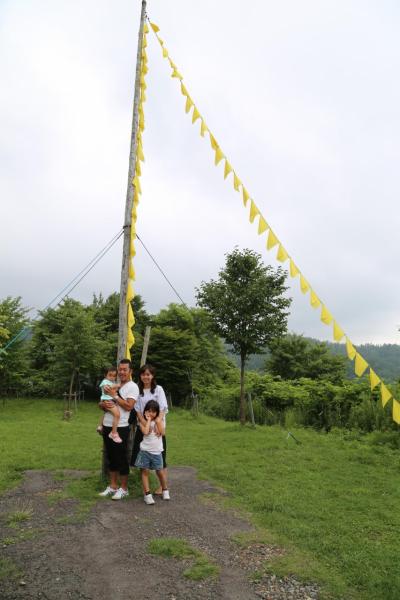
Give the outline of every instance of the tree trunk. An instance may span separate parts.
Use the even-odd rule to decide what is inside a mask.
[[[245,363],[245,356],[241,353],[240,376],[240,412],[239,414],[240,424],[243,425],[245,424],[245,394],[244,385]]]

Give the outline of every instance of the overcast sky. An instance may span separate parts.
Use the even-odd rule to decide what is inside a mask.
[[[201,113],[261,211],[308,280],[353,342],[400,342],[400,252],[399,248],[400,144],[400,6],[395,1],[315,0],[254,0],[250,3],[231,0],[149,0],[147,8]],[[21,295],[25,306],[42,309],[101,249],[122,226],[126,192],[134,77],[140,7],[140,0],[50,0],[0,0],[0,188],[1,208],[0,297]],[[184,111],[185,101],[153,35],[149,36],[148,101],[145,106],[143,194],[138,213],[137,231],[188,304],[194,304],[194,287],[217,276],[225,255],[237,245],[259,251],[265,261],[276,267],[276,249],[268,253],[255,225],[250,225],[240,197],[223,178],[223,167],[215,168],[209,142],[199,136],[199,124],[193,126]],[[136,292],[141,294],[150,313],[177,299],[138,243]],[[119,289],[121,246],[120,241],[71,295],[84,302],[90,302],[93,292],[107,294]],[[332,339],[331,328],[320,323],[318,313],[298,290],[298,280],[290,280],[293,300],[290,330],[324,339]]]

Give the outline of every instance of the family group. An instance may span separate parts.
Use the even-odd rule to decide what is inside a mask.
[[[101,394],[99,407],[103,411],[97,431],[103,436],[105,451],[109,466],[109,486],[99,495],[105,497],[110,496],[112,500],[120,500],[128,496],[128,478],[130,466],[140,468],[145,503],[151,505],[155,503],[154,496],[158,496],[164,500],[171,500],[167,483],[166,444],[165,429],[168,406],[164,390],[156,381],[154,367],[147,364],[140,368],[138,384],[132,381],[132,367],[129,359],[122,359],[117,367],[111,367],[106,370],[105,377],[100,384]],[[152,494],[150,490],[149,474],[152,469],[156,472],[160,485]],[[128,457],[128,440],[132,424],[136,424],[132,453]]]

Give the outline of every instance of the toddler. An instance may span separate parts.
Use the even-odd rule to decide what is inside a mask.
[[[105,378],[101,382],[99,386],[102,393],[100,398],[101,402],[108,401],[114,401],[114,407],[104,409],[113,414],[112,430],[108,436],[116,443],[122,443],[122,440],[119,435],[117,430],[119,422],[120,414],[118,406],[116,406],[113,397],[105,392],[104,388],[108,386],[115,390],[119,389],[120,385],[116,383],[117,375],[117,368],[111,367],[105,371]],[[100,435],[102,434],[102,428],[103,416],[102,414],[97,430]]]

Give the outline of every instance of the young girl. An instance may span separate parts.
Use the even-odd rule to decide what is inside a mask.
[[[144,413],[144,407],[149,400],[155,400],[159,406],[165,429],[166,423],[165,417],[168,412],[168,406],[166,397],[163,388],[159,385],[157,385],[155,368],[152,365],[146,364],[139,369],[139,394],[134,408],[137,416],[137,423],[131,460],[131,465],[135,466],[136,459],[138,454],[143,435],[140,427],[140,423],[145,424]],[[163,459],[163,476],[167,479],[166,444],[165,433],[162,437],[163,445],[162,457]],[[161,496],[165,499],[169,499],[169,494],[164,494],[161,486],[154,492],[156,496]]]
[[[103,402],[107,400],[113,401],[113,397],[105,392],[104,389],[107,385],[115,391],[119,389],[120,385],[116,383],[117,375],[117,371],[116,367],[110,367],[105,372],[105,377],[102,381],[99,386],[102,392],[100,400]],[[113,415],[112,430],[108,436],[116,443],[123,443],[117,431],[120,417],[120,412],[118,406],[115,405],[112,409],[106,409]],[[97,430],[100,435],[102,434],[103,426],[102,428],[103,416],[102,414],[100,420]]]
[[[140,428],[143,435],[143,439],[140,444],[140,449],[136,459],[135,466],[141,469],[141,474],[144,497],[144,502],[149,505],[153,505],[155,503],[149,487],[149,470],[155,470],[163,491],[163,500],[169,500],[169,494],[166,481],[163,470],[162,450],[163,450],[162,436],[164,433],[164,424],[162,416],[160,414],[160,407],[156,401],[151,400],[146,403],[144,408],[143,421],[140,421]]]

